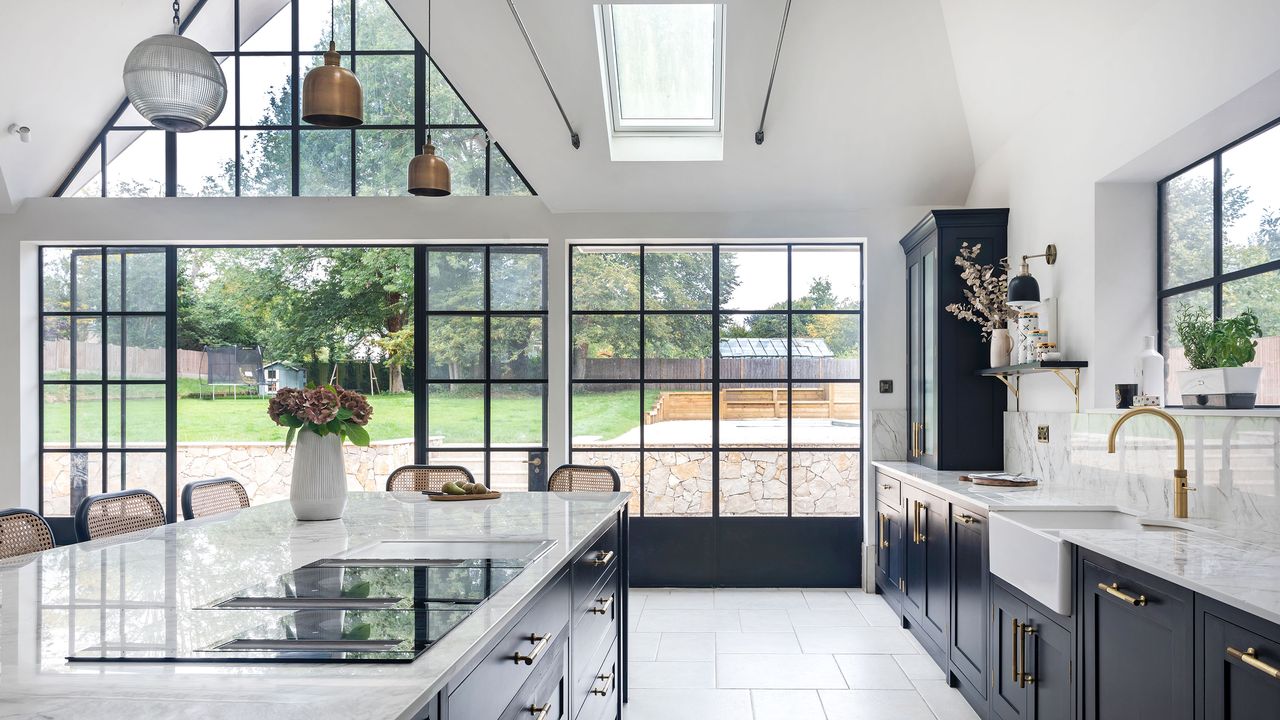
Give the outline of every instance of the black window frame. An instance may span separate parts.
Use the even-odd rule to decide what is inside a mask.
[[[1280,270],[1280,259],[1224,273],[1223,256],[1223,156],[1231,150],[1269,131],[1280,127],[1279,117],[1185,166],[1161,179],[1156,183],[1157,197],[1156,232],[1157,260],[1155,269],[1157,284],[1156,308],[1157,346],[1166,357],[1165,371],[1168,376],[1168,338],[1165,332],[1165,300],[1205,289],[1212,293],[1212,317],[1216,320],[1222,318],[1223,304],[1223,287],[1230,282]],[[1207,162],[1212,162],[1213,178],[1213,229],[1212,272],[1209,277],[1170,287],[1165,287],[1165,265],[1168,256],[1165,226],[1165,197],[1168,184]],[[1165,407],[1183,407],[1179,399],[1175,405],[1174,398],[1166,397]],[[1280,407],[1260,404],[1256,407]]]
[[[485,171],[484,196],[491,196],[495,150],[503,158],[533,197],[538,194],[503,148],[492,139],[487,128],[452,83],[433,62],[393,6],[386,3],[414,40],[413,50],[360,49],[355,45],[357,1],[350,2],[352,45],[339,53],[355,72],[361,57],[413,57],[414,122],[410,124],[363,124],[357,128],[343,129],[321,128],[301,121],[300,108],[304,59],[317,58],[323,54],[299,48],[299,2],[290,2],[292,49],[279,51],[243,50],[240,25],[240,0],[232,0],[234,50],[211,52],[216,59],[232,58],[236,68],[236,91],[228,97],[223,113],[234,113],[234,123],[227,125],[213,125],[199,132],[230,132],[233,136],[235,174],[231,196],[241,197],[241,146],[243,133],[256,130],[288,131],[291,135],[290,196],[300,197],[299,143],[302,132],[348,133],[351,151],[349,196],[358,196],[357,177],[357,138],[360,131],[392,130],[413,131],[415,152],[425,144],[428,133],[440,130],[474,130],[485,134]],[[240,115],[239,70],[241,58],[282,57],[291,59],[294,87],[289,125],[263,126],[248,122]],[[164,165],[165,197],[177,197],[178,146],[177,133],[162,131],[149,125],[116,125],[130,105],[127,96],[121,102],[52,195],[61,198],[92,159],[98,162],[99,197],[108,197],[108,168],[107,138],[112,131],[163,133],[165,142]],[[477,122],[473,123],[427,123],[426,97],[427,63],[432,63],[431,73],[439,76]],[[179,26],[179,32],[184,33],[206,5],[207,0],[199,0]]]
[[[795,514],[793,498],[793,471],[796,452],[856,453],[859,472],[860,498],[865,495],[864,448],[867,440],[866,409],[862,394],[866,365],[866,328],[863,316],[866,304],[866,247],[862,241],[822,242],[796,240],[753,243],[738,241],[714,242],[569,242],[566,253],[568,269],[568,362],[567,399],[568,455],[572,463],[576,452],[633,453],[639,458],[638,511],[632,517],[669,519],[732,518],[788,518],[817,519],[837,517],[861,517],[861,499],[851,515]],[[818,382],[810,378],[795,377],[792,352],[787,353],[785,378],[755,381],[787,387],[786,445],[762,446],[733,445],[725,448],[720,444],[720,387],[754,382],[746,378],[721,379],[721,317],[738,315],[778,315],[786,317],[788,341],[794,337],[793,319],[800,315],[850,315],[859,317],[858,379],[824,380],[828,382],[856,385],[859,393],[859,441],[857,445],[795,445],[793,434],[794,386]],[[646,448],[644,421],[639,426],[639,444],[635,446],[575,447],[573,424],[574,387],[580,385],[638,385],[639,391],[637,418],[644,418],[646,386],[666,384],[706,384],[712,392],[711,440],[710,445]],[[701,380],[647,379],[645,320],[650,315],[705,316],[711,318],[711,377]],[[712,511],[710,515],[681,514],[645,515],[645,456],[653,452],[696,453],[710,455],[712,472]],[[753,514],[721,515],[720,476],[721,456],[728,452],[757,453],[785,453],[787,460],[787,511],[785,515]],[[639,318],[639,377],[634,380],[575,378],[573,371],[575,317],[590,316],[633,316]],[[671,250],[710,249],[713,272],[711,305],[707,310],[647,309],[645,255],[649,248]],[[860,256],[857,310],[808,310],[794,308],[792,255],[797,250],[839,249],[856,250]],[[573,295],[574,252],[579,248],[639,252],[639,310],[578,310]],[[757,251],[770,248],[785,249],[787,255],[786,276],[787,310],[740,308],[724,309],[721,296],[720,267],[721,249]]]

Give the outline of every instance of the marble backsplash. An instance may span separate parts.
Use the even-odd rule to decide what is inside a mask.
[[[1175,445],[1170,427],[1157,417],[1136,417],[1123,426],[1115,454],[1107,453],[1107,436],[1119,413],[1107,412],[1081,413],[1007,412],[1005,416],[1005,469],[1034,476],[1044,482],[1078,491],[1091,502],[1120,505],[1155,515],[1168,515],[1172,506],[1172,474],[1176,464]],[[1195,518],[1242,527],[1280,532],[1280,416],[1237,416],[1185,413],[1177,415],[1186,439],[1186,463],[1193,492],[1190,497],[1190,515]],[[1049,427],[1049,443],[1037,442],[1038,427]]]
[[[907,456],[907,411],[903,409],[877,409],[871,411],[871,432],[870,436],[871,460],[888,462],[905,460]]]

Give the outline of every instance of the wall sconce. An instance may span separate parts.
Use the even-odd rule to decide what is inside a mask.
[[[1029,271],[1028,259],[1043,257],[1048,265],[1055,265],[1057,258],[1056,244],[1049,244],[1044,253],[1035,255],[1022,255],[1020,274],[1010,279],[1008,287],[1007,298],[1008,305],[1019,310],[1025,310],[1040,304],[1041,298],[1038,283]]]

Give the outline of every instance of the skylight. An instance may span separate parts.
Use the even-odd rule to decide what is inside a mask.
[[[607,4],[600,7],[601,38],[612,129],[615,134],[715,134],[721,131],[724,25],[724,4]]]

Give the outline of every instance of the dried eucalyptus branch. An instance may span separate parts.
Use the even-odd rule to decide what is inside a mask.
[[[976,323],[980,326],[983,342],[989,341],[992,330],[1005,328],[1009,319],[1014,316],[1014,311],[1007,303],[1009,264],[1007,258],[1002,258],[997,265],[983,265],[976,262],[982,244],[971,245],[963,243],[954,264],[962,268],[961,277],[968,287],[963,291],[967,302],[950,304],[945,308],[958,318]]]

